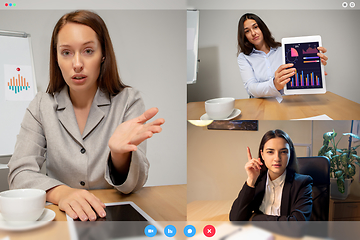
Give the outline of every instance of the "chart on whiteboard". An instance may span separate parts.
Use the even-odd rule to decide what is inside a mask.
[[[32,70],[31,66],[23,65],[9,65],[5,64],[4,67],[5,83],[4,88],[5,86],[5,99],[8,101],[31,101],[34,97],[34,86],[33,79]]]

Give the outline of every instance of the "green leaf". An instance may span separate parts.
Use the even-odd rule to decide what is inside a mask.
[[[349,161],[349,159],[346,153],[343,153],[340,157],[341,164],[345,167],[348,165]]]
[[[360,161],[360,156],[354,154],[350,154],[358,161]]]
[[[328,132],[323,135],[323,139],[329,141],[333,138],[335,138],[337,134],[333,131],[332,132]]]
[[[360,165],[360,163],[359,162],[355,162],[355,165],[356,163],[359,167]]]
[[[342,149],[336,149],[336,151],[340,153],[344,153],[344,150]]]
[[[345,183],[344,178],[339,178],[338,177],[337,182],[338,189],[340,193],[344,193],[345,191]]]
[[[335,177],[337,178],[339,178],[343,177],[343,170],[339,170],[335,172]]]
[[[348,171],[349,173],[349,177],[353,177],[354,176],[356,172],[355,167],[353,164],[349,164],[348,167],[349,171]]]
[[[360,137],[358,135],[351,133],[343,133],[344,136],[348,135],[352,136],[352,137],[360,140]]]
[[[333,153],[330,149],[329,151],[327,151],[324,155],[330,159],[332,158]]]
[[[325,152],[326,153],[328,146],[323,145],[320,149],[318,153],[318,156],[324,156]]]
[[[353,146],[352,149],[355,150],[360,146],[360,145],[356,145],[358,146]]]

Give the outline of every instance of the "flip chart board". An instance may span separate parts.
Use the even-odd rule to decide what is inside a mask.
[[[12,155],[16,141],[16,137],[19,132],[21,123],[27,107],[37,93],[33,60],[31,49],[31,42],[30,35],[26,33],[6,31],[0,30],[0,156],[7,156]]]

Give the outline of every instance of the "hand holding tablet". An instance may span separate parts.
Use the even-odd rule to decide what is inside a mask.
[[[288,64],[282,64],[275,72],[274,84],[277,90],[282,90],[291,79],[289,78],[292,77],[295,73],[295,68],[290,68],[294,66],[294,64],[290,63]]]
[[[326,64],[327,57],[318,51],[320,50],[325,52],[326,48],[322,48],[321,36],[315,36],[298,37],[284,38],[282,40],[282,50],[283,64],[293,64],[293,68],[296,69],[292,76],[288,78],[284,88],[284,92],[286,95],[301,94],[322,94],[326,93],[326,89],[324,67]]]

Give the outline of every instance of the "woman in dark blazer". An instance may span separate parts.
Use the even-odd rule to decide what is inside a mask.
[[[259,149],[259,159],[252,158],[250,150],[248,147],[248,161],[245,166],[248,177],[238,197],[234,202],[230,214],[230,221],[246,221],[250,220],[255,221],[306,221],[310,219],[312,208],[312,177],[305,175],[297,174],[297,161],[293,143],[288,135],[281,130],[275,130],[273,131],[268,131],[262,138]],[[277,181],[277,191],[270,191],[271,183]]]

